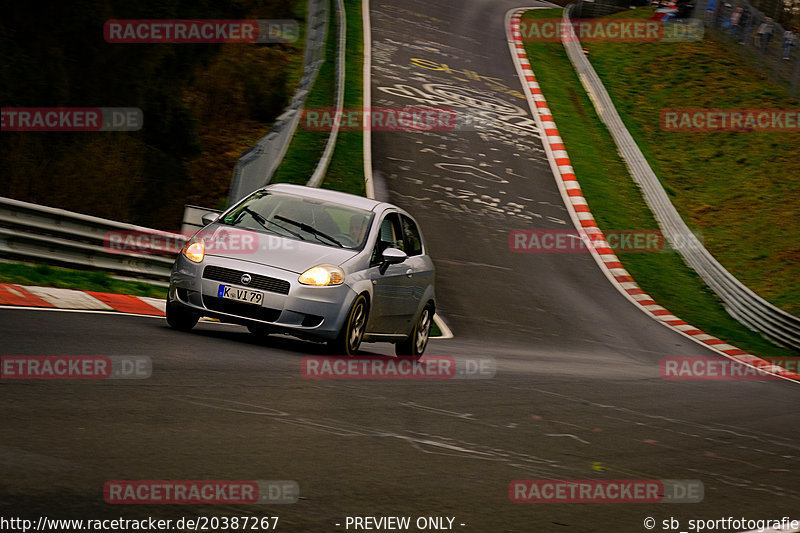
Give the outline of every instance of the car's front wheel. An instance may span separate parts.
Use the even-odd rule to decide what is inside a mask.
[[[427,305],[422,311],[410,335],[405,339],[395,345],[395,352],[397,356],[410,357],[417,359],[422,356],[426,348],[430,334],[430,329],[433,316],[433,309],[431,305]]]
[[[199,315],[182,305],[178,303],[168,300],[166,307],[166,318],[167,322],[172,328],[183,331],[189,331],[196,325],[199,319]]]
[[[365,295],[362,294],[357,297],[350,310],[337,338],[328,343],[329,349],[333,355],[346,355],[350,356],[356,353],[362,341],[366,327],[368,312],[368,303]]]

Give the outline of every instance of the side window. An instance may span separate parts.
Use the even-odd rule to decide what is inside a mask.
[[[371,265],[376,265],[380,263],[383,251],[388,248],[392,247],[405,251],[405,247],[402,235],[400,218],[397,213],[390,213],[385,217],[381,223],[379,237],[372,255]]]
[[[403,239],[405,243],[405,248],[404,250],[408,256],[414,256],[422,254],[422,243],[419,231],[413,220],[403,214],[401,217],[402,225]]]

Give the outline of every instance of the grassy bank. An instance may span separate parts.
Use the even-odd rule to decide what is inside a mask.
[[[166,288],[144,283],[124,281],[113,278],[111,274],[105,272],[77,270],[51,266],[44,264],[12,263],[0,262],[0,283],[8,283],[32,286],[42,286],[89,291],[123,294],[161,298],[166,298]]]
[[[287,182],[304,185],[312,175],[320,156],[324,150],[329,132],[305,129],[301,120],[282,161],[272,178],[271,183]],[[319,108],[330,109],[335,105],[337,29],[335,13],[331,1],[328,32],[325,45],[324,55],[325,59],[320,67],[316,79],[305,99],[305,109],[309,110]]]
[[[800,214],[800,132],[671,132],[660,128],[660,111],[665,108],[798,109],[783,87],[775,84],[732,54],[728,45],[707,39],[701,42],[665,44],[590,43],[586,45],[592,62],[628,128],[667,190],[684,220],[702,233],[706,247],[722,264],[747,286],[772,303],[795,315],[800,315],[800,227],[794,222]],[[648,18],[652,10],[639,9],[613,16]]]
[[[618,154],[610,134],[597,116],[572,67],[561,43],[526,43],[526,50],[531,64],[554,116],[588,203],[601,229],[658,229],[657,224]],[[619,258],[643,289],[662,305],[684,320],[743,349],[762,355],[791,355],[795,353],[776,346],[745,327],[729,316],[718,299],[676,253],[620,253]],[[536,10],[527,13],[523,19],[560,17],[561,10]],[[621,45],[620,54],[635,56],[634,48],[644,45]],[[661,91],[668,94],[670,82],[661,80]],[[683,200],[672,191],[673,200],[679,207]],[[684,106],[694,105],[696,100],[684,100]],[[641,139],[636,128],[631,131],[636,139]],[[619,89],[619,80],[613,83]],[[637,77],[632,71],[630,78]]]
[[[339,131],[336,147],[323,183],[323,187],[359,195],[365,195],[363,156],[363,131]],[[347,15],[346,24],[346,55],[344,105],[345,109],[363,109],[363,74],[364,44],[363,40],[361,0],[344,0]]]

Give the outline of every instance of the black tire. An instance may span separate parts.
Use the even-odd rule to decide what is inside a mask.
[[[351,356],[356,354],[361,343],[365,332],[369,309],[366,296],[364,294],[360,294],[353,303],[340,332],[336,339],[328,343],[328,348],[332,355],[344,355]]]
[[[199,319],[199,315],[179,303],[168,301],[166,307],[166,319],[168,324],[173,328],[182,331],[189,331],[195,326]]]
[[[430,334],[430,329],[433,317],[433,306],[427,305],[421,313],[410,335],[406,339],[395,344],[395,352],[397,356],[418,359],[422,356],[427,346]]]

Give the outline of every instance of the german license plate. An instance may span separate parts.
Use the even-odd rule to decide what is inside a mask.
[[[262,304],[264,296],[262,292],[253,290],[235,287],[228,285],[220,285],[218,291],[218,297],[251,304],[260,305]]]

